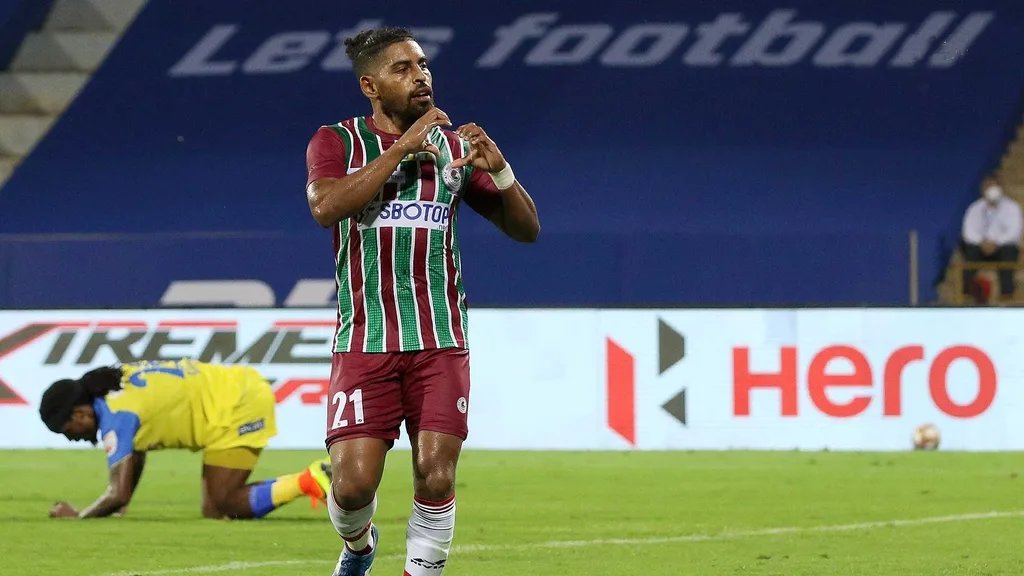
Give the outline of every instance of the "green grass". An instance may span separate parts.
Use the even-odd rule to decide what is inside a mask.
[[[788,575],[1024,575],[1024,477],[1022,454],[909,453],[689,452],[629,453],[467,452],[459,467],[457,540],[446,575]],[[0,574],[161,575],[220,573],[251,576],[329,574],[340,545],[322,507],[313,512],[306,501],[295,502],[261,521],[212,521],[199,519],[199,455],[180,452],[153,453],[127,517],[89,521],[47,519],[46,512],[53,501],[65,498],[81,508],[101,492],[107,480],[102,452],[98,451],[0,451]],[[381,547],[374,574],[400,576],[404,562],[404,531],[411,500],[409,452],[394,452],[390,458],[376,519],[381,531]],[[254,479],[299,470],[319,453],[272,450],[263,454]],[[939,518],[992,511],[1017,513],[978,519]],[[888,524],[895,520],[926,520],[922,523]]]

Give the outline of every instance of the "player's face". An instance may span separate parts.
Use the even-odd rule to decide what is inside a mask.
[[[402,118],[407,124],[411,124],[434,105],[432,86],[432,76],[427,64],[426,58],[420,46],[414,41],[405,41],[395,43],[387,47],[381,57],[381,64],[375,77],[384,113]]]
[[[88,441],[92,442],[96,441],[97,429],[95,414],[90,406],[76,406],[73,411],[71,417],[63,427],[62,432],[69,440],[76,441]]]

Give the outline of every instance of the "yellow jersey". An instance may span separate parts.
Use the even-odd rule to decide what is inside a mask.
[[[122,364],[122,389],[110,393],[94,402],[101,437],[111,466],[133,452],[172,448],[183,448],[195,451],[203,449],[225,449],[241,446],[263,448],[276,431],[274,415],[274,396],[269,384],[255,369],[245,366],[231,366],[211,364],[186,359],[178,361],[156,361]]]

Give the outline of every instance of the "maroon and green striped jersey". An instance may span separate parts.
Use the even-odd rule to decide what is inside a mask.
[[[356,215],[334,225],[334,242],[338,296],[338,319],[334,352],[391,352],[468,346],[468,319],[458,240],[458,207],[464,201],[487,218],[500,209],[500,194],[487,174],[469,167],[446,169],[449,163],[467,153],[469,146],[453,132],[437,128],[428,137],[440,151],[440,158],[424,152],[404,158],[374,199]],[[344,178],[370,163],[396,142],[399,136],[378,130],[370,117],[358,117],[318,129],[307,147],[308,184],[320,178]]]

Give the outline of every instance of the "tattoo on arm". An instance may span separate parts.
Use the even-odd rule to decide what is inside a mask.
[[[135,453],[126,457],[113,465],[110,469],[109,485],[106,491],[94,502],[78,514],[80,518],[106,517],[117,512],[127,505],[130,500],[137,479],[135,475],[137,467],[139,476],[141,476],[142,464],[137,463]]]

